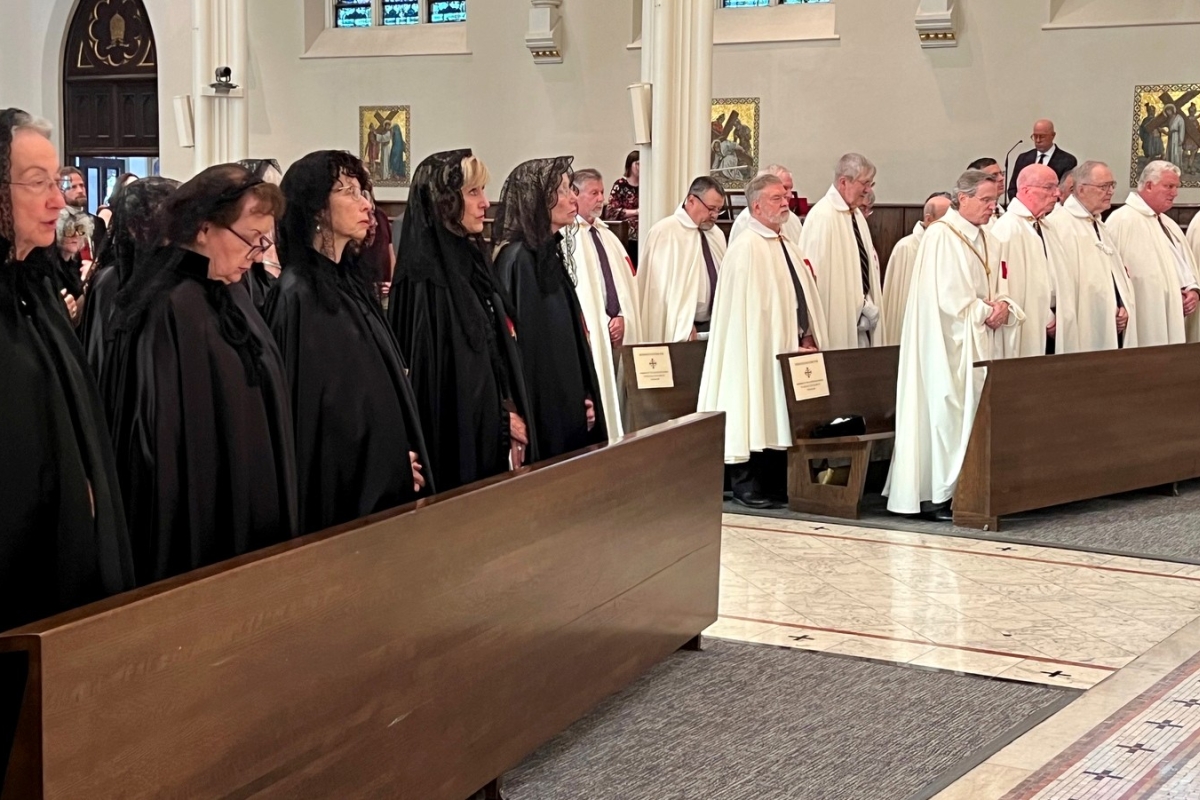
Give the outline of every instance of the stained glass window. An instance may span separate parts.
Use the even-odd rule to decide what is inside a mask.
[[[372,25],[372,0],[336,0],[335,5],[335,26],[340,28],[353,27],[368,27]]]
[[[429,20],[434,23],[447,22],[466,22],[466,0],[430,0],[429,5],[430,16]]]
[[[766,6],[770,5],[770,0],[722,0],[722,8],[736,8],[753,7]]]
[[[416,24],[420,22],[420,15],[419,0],[402,0],[396,1],[384,0],[382,17],[384,25],[401,25]]]

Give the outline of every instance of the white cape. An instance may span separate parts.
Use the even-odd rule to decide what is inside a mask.
[[[1026,317],[1021,326],[1015,350],[1001,352],[1000,357],[1023,357],[1045,355],[1048,335],[1045,327],[1055,318],[1052,311],[1057,283],[1056,266],[1062,257],[1057,243],[1050,234],[1051,223],[1044,219],[1040,222],[1044,236],[1040,238],[1033,225],[1033,215],[1019,199],[1014,198],[1005,213],[988,231],[1000,244],[1001,277],[1007,280],[1007,293],[1022,309]]]
[[[620,439],[623,434],[621,419],[620,394],[617,382],[613,349],[608,330],[609,319],[605,307],[605,290],[602,270],[590,232],[592,226],[580,217],[572,229],[573,242],[572,255],[576,268],[576,292],[582,311],[598,379],[610,442]],[[631,319],[635,321],[632,326],[636,332],[637,302],[636,287],[630,262],[618,238],[598,219],[595,225],[607,254],[626,326],[625,344],[637,343],[630,340]],[[633,309],[633,315],[628,314],[626,309]]]
[[[1129,195],[1124,206],[1111,214],[1107,223],[1121,257],[1131,277],[1138,311],[1137,332],[1139,347],[1200,341],[1200,312],[1185,319],[1183,314],[1181,288],[1196,285],[1196,271],[1191,252],[1179,227],[1167,217],[1160,217],[1179,246],[1180,256],[1186,259],[1186,277],[1180,277],[1175,251],[1159,223],[1159,218],[1136,191]]]
[[[816,203],[806,218],[801,238],[801,248],[812,261],[817,273],[817,284],[826,310],[829,329],[829,342],[823,349],[845,349],[882,344],[880,330],[885,323],[885,314],[880,307],[882,300],[878,260],[865,217],[857,209],[852,213],[835,186],[831,186],[825,197]],[[869,262],[869,291],[866,297],[880,312],[872,337],[859,331],[859,323],[864,307],[860,258],[851,221],[852,214],[857,221]]]
[[[785,387],[777,355],[798,350],[800,338],[795,290],[783,251],[786,246],[805,296],[810,330],[819,347],[826,338],[825,316],[810,263],[798,248],[753,219],[746,232],[728,251],[717,290],[699,392],[697,411],[725,411],[725,463],[747,462],[751,452],[792,447],[793,441],[787,410]]]
[[[701,248],[698,227],[681,207],[671,216],[655,224],[641,240],[637,283],[641,300],[640,341],[647,343],[663,343],[688,341],[694,327],[697,307],[703,305],[708,294],[707,269]],[[719,274],[726,248],[724,234],[715,226],[705,233]]]
[[[1105,224],[1094,218],[1075,197],[1071,196],[1047,217],[1052,236],[1062,257],[1057,270],[1057,326],[1055,352],[1060,354],[1117,349],[1118,343],[1115,318],[1118,307],[1115,294],[1119,292],[1129,317],[1123,347],[1130,348],[1138,346],[1136,318],[1137,311],[1135,294],[1128,274],[1116,250],[1115,244]]]
[[[1187,228],[1186,236],[1191,248],[1194,262],[1200,266],[1200,213],[1197,213],[1192,219]]]
[[[907,514],[919,512],[922,500],[940,503],[951,500],[960,472],[986,373],[974,363],[994,359],[1004,346],[1014,346],[1024,314],[1007,296],[999,267],[998,244],[988,233],[952,210],[928,228],[917,254],[900,348],[893,459],[884,492],[891,512]],[[985,301],[1009,300],[1011,305],[1008,325],[995,332],[983,325],[992,310]]]
[[[795,246],[800,247],[800,242],[803,226],[801,219],[789,211],[787,219],[782,226],[781,231],[782,235]],[[748,229],[752,216],[748,207],[740,212],[733,222],[728,239],[728,244],[732,245],[739,235]]]
[[[897,242],[889,258],[888,266],[883,278],[881,311],[884,315],[880,325],[882,346],[899,346],[912,274],[917,252],[925,231],[924,222],[918,221],[910,235],[904,237]]]

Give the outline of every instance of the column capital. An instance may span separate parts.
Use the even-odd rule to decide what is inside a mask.
[[[964,0],[921,0],[915,19],[915,25],[922,49],[930,49],[956,47],[958,43],[959,17],[958,5]]]

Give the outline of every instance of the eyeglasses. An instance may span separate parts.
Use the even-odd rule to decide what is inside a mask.
[[[14,186],[20,186],[25,187],[31,190],[36,194],[50,194],[52,188],[56,188],[64,194],[73,188],[70,176],[62,178],[54,179],[46,177],[39,178],[32,181],[20,182],[8,182]]]
[[[876,180],[865,180],[860,178],[856,178],[852,183],[857,183],[861,184],[864,188],[869,189],[873,189],[876,185]]]
[[[723,206],[714,207],[707,204],[697,195],[689,195],[708,210],[711,215],[719,215],[723,209]]]
[[[1031,188],[1047,191],[1058,190],[1058,183],[1051,183],[1053,184],[1048,184],[1032,185]]]
[[[359,187],[352,184],[344,184],[334,187],[333,192],[344,194],[357,201],[361,200],[368,195]]]
[[[256,244],[232,228],[225,228],[228,230],[250,248],[246,256],[247,259],[253,259],[257,256],[261,255],[274,246],[273,240],[264,235],[260,235],[259,242]]]
[[[1116,185],[1116,181],[1101,184],[1093,183],[1081,183],[1082,186],[1093,186],[1098,188],[1103,192],[1110,192],[1115,191]]]

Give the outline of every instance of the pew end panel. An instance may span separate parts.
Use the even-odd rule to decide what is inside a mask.
[[[707,628],[717,617],[720,558],[723,415],[695,414],[598,447],[162,582],[0,635],[0,653],[29,653],[30,672],[3,800],[201,797],[463,800]]]
[[[788,507],[794,511],[855,520],[860,518],[860,506],[872,456],[884,448],[879,445],[894,439],[896,387],[899,356],[899,347],[824,351],[829,396],[797,401],[793,392],[789,359],[797,353],[781,354],[777,357],[783,378],[788,414],[794,441],[788,452]],[[813,429],[837,417],[857,414],[865,418],[866,435],[831,438],[812,438]],[[846,485],[824,484],[818,480],[814,464],[832,459],[847,459],[850,463]]]
[[[626,431],[634,431],[694,413],[697,409],[700,384],[707,346],[707,341],[697,341],[656,344],[649,343],[622,346],[619,353],[617,378],[623,415],[623,421]],[[639,347],[668,347],[671,357],[674,387],[669,388],[655,388],[639,389],[634,361],[634,350]]]

